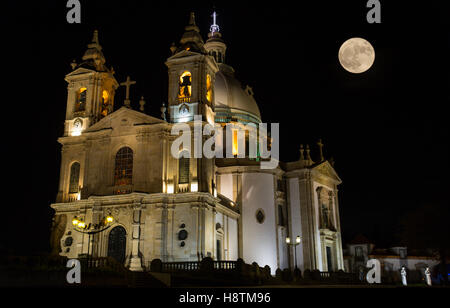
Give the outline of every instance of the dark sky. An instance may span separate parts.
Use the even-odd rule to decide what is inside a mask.
[[[60,147],[56,140],[62,134],[65,115],[67,87],[64,77],[70,70],[70,62],[74,59],[80,61],[95,28],[99,30],[99,37],[108,65],[114,67],[119,83],[129,75],[138,82],[131,91],[132,104],[137,110],[139,97],[143,95],[147,99],[146,113],[159,117],[160,102],[167,101],[167,72],[164,62],[170,54],[169,47],[172,42],[178,42],[188,21],[189,12],[194,10],[202,35],[206,38],[214,5],[218,15],[218,23],[228,47],[226,62],[234,67],[242,83],[252,85],[264,122],[280,122],[281,145],[280,152],[283,161],[298,160],[300,143],[313,145],[313,154],[317,155],[315,144],[320,137],[325,142],[325,157],[335,157],[335,167],[343,182],[340,188],[340,210],[344,242],[362,232],[380,246],[394,244],[399,219],[407,212],[431,204],[449,205],[449,127],[447,106],[450,101],[450,10],[444,1],[421,1],[420,5],[405,1],[381,1],[382,24],[368,24],[366,20],[366,1],[316,1],[312,4],[305,1],[218,1],[199,4],[193,1],[82,1],[82,24],[67,24],[65,1],[36,1],[28,6],[20,2],[2,11],[1,26],[5,33],[3,66],[13,70],[4,78],[12,96],[3,104],[13,126],[10,133],[4,135],[5,174],[9,184],[5,189],[13,198],[2,205],[8,209],[2,245],[19,253],[46,251],[51,217],[50,203],[55,201],[59,175]],[[362,74],[350,74],[340,66],[337,56],[340,45],[350,37],[363,37],[374,46],[376,53],[375,63],[370,70]],[[118,89],[116,99],[116,109],[122,105],[124,90]]]

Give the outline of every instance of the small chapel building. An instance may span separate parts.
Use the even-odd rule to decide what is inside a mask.
[[[51,206],[55,211],[52,238],[54,252],[72,259],[87,255],[95,257],[112,257],[134,271],[147,270],[152,259],[160,259],[164,262],[199,261],[206,256],[218,260],[236,260],[241,257],[246,263],[256,262],[261,266],[269,265],[273,274],[276,269],[292,268],[296,265],[302,270],[336,271],[344,268],[337,187],[341,182],[332,165],[323,157],[320,143],[320,159],[312,161],[309,146],[301,147],[299,161],[284,163],[280,161],[275,169],[260,169],[261,160],[245,157],[223,158],[195,158],[185,150],[181,158],[171,156],[171,146],[176,137],[171,134],[172,126],[179,122],[192,125],[195,116],[201,116],[202,122],[208,123],[245,125],[251,123],[258,125],[262,123],[261,113],[249,86],[244,87],[235,77],[233,67],[226,63],[226,45],[215,21],[205,42],[191,12],[189,22],[178,44],[171,46],[171,55],[166,62],[169,77],[168,105],[161,108],[161,117],[151,116],[130,107],[129,88],[132,82],[129,78],[125,83],[127,93],[124,105],[114,111],[115,92],[119,86],[112,69],[108,67],[96,31],[80,63],[72,63],[72,71],[64,77],[68,84],[67,104],[64,134],[57,140],[62,146],[59,188],[56,200]],[[297,236],[301,238],[299,245],[287,245],[288,236],[293,244]],[[80,232],[80,228],[85,230],[105,227],[99,232]],[[233,136],[233,153],[239,145]],[[111,218],[106,225],[102,222],[105,217]]]

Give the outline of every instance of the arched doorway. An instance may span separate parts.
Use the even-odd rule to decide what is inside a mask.
[[[115,259],[120,263],[124,263],[125,259],[126,239],[126,232],[124,228],[120,226],[116,226],[110,231],[108,239],[108,257],[111,257]]]

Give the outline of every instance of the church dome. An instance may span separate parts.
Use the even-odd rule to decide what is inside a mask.
[[[227,123],[232,121],[236,121],[246,123],[250,122],[255,123],[261,123],[261,115],[257,104],[254,98],[252,89],[248,86],[245,89],[240,82],[234,77],[234,70],[229,66],[224,64],[220,64],[220,70],[216,73],[215,86],[215,102],[216,122],[222,122]]]

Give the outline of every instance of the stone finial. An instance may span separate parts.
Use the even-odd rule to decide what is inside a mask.
[[[144,107],[146,103],[146,101],[145,101],[143,96],[141,96],[141,98],[139,102],[140,106],[140,111],[143,112],[145,111],[145,108]]]
[[[196,25],[195,20],[195,14],[194,12],[190,12],[189,26],[190,25],[194,26]]]
[[[311,165],[315,162],[311,159],[310,152],[310,148],[308,143],[306,146],[306,160],[309,165]]]
[[[303,161],[304,159],[304,147],[302,143],[300,146],[300,161]]]
[[[76,67],[77,65],[77,64],[75,60],[73,60],[71,64],[70,64],[72,68],[73,71]]]
[[[92,41],[92,43],[99,44],[98,35],[98,30],[94,30]]]
[[[170,50],[172,54],[172,56],[175,52],[177,48],[174,42],[171,44]]]
[[[161,114],[161,118],[165,121],[166,121],[166,117],[165,113],[166,109],[164,102],[163,101],[161,108],[160,107]]]
[[[334,167],[335,163],[334,157],[330,157],[329,162],[332,167]]]

